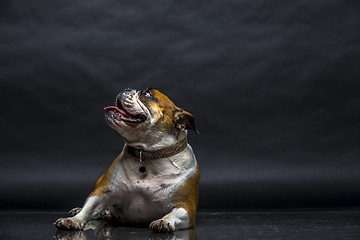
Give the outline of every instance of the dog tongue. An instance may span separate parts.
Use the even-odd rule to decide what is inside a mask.
[[[131,117],[129,114],[115,106],[107,106],[109,107],[105,107],[104,110],[107,111],[111,111],[118,112],[125,117],[129,117],[127,118]]]

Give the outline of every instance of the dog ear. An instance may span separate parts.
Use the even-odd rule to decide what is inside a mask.
[[[199,134],[195,126],[195,120],[193,116],[193,115],[188,112],[181,109],[175,112],[175,127],[181,131],[182,131],[186,129],[192,130]]]

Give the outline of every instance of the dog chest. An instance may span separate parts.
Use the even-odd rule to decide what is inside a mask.
[[[119,186],[114,192],[113,196],[113,207],[114,214],[118,217],[120,221],[133,222],[145,222],[161,217],[172,209],[173,205],[171,201],[171,197],[184,176],[174,175],[161,176],[153,177],[155,176],[142,177],[135,175],[133,175],[118,182]]]

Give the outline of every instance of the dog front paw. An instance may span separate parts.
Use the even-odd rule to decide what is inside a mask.
[[[73,209],[68,212],[73,216],[77,215],[82,209],[83,208],[78,207],[77,208],[73,208]]]
[[[82,221],[78,219],[73,217],[68,217],[70,218],[61,218],[57,220],[54,224],[56,227],[56,228],[64,230],[70,230],[83,229],[84,225],[83,221]]]
[[[159,219],[154,221],[149,225],[150,229],[154,232],[159,232],[157,233],[164,232],[171,232],[175,231],[175,227],[170,224],[172,223],[165,221],[167,220]]]

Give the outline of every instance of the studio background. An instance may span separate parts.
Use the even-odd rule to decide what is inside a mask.
[[[190,132],[188,137],[197,157],[201,172],[199,208],[205,210],[225,210],[255,208],[359,207],[360,199],[360,110],[359,84],[360,70],[360,5],[358,1],[264,1],[217,1],[213,0],[185,2],[172,0],[162,1],[78,1],[34,1],[6,0],[0,2],[0,77],[1,97],[0,209],[5,210],[66,210],[82,205],[95,183],[121,151],[123,144],[121,136],[105,124],[103,107],[113,104],[116,94],[127,87],[142,89],[152,86],[164,93],[178,105],[194,115],[200,135]]]

